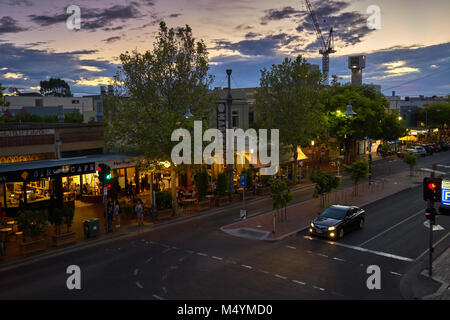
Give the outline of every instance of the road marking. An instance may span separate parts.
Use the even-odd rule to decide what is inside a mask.
[[[442,227],[442,226],[434,224],[433,227],[433,231],[441,231],[446,229]],[[429,229],[430,228],[430,224],[429,220],[427,220],[423,223],[425,227]]]
[[[167,293],[167,289],[164,287],[162,287],[163,290],[166,295]]]
[[[321,253],[317,253],[317,255],[323,257],[328,258],[328,256],[324,254]]]
[[[287,277],[279,275],[280,274],[275,274],[275,277],[285,280],[287,279]]]
[[[303,282],[296,280],[292,280],[293,282],[301,285],[307,285],[305,284],[307,283]]]
[[[138,274],[139,270],[140,269],[135,269],[134,272],[134,276],[136,276]]]
[[[379,237],[389,231],[401,224],[415,217],[423,212],[424,212],[424,208],[413,215],[401,221],[393,226],[378,234],[364,242],[359,245],[359,247],[361,247],[371,241]]]
[[[161,253],[166,253],[172,249],[170,248],[168,248],[166,249]]]
[[[241,265],[241,266],[249,269],[254,269],[250,266],[246,265]]]
[[[311,240],[325,242],[329,244],[334,245],[340,246],[355,250],[374,254],[385,257],[403,261],[412,262],[415,260],[413,259],[396,255],[388,253],[372,250],[356,246],[349,245],[337,242],[320,240],[319,239],[311,238]]]
[[[265,274],[269,274],[269,272],[264,270],[258,270],[261,272]]]
[[[197,252],[197,255],[203,256],[207,257],[208,255],[204,253]]]
[[[390,273],[394,275],[401,276],[402,276],[402,274],[391,271]]]
[[[218,260],[222,261],[223,259],[223,258],[215,256],[212,256],[212,258]]]
[[[338,257],[333,257],[333,260],[344,262],[346,261],[344,259],[336,258]]]
[[[161,300],[165,300],[165,299],[154,294],[151,296],[154,297],[156,299]]]
[[[193,254],[195,252],[191,250],[186,250],[184,251],[190,254]]]
[[[449,232],[439,240],[434,244],[433,243],[433,248],[434,248],[441,242],[450,235],[450,232]],[[429,248],[428,248],[415,259],[416,261],[420,259],[422,257],[428,252],[429,252]]]
[[[179,249],[176,247],[172,247],[172,249],[177,250]]]
[[[141,289],[143,289],[143,287],[138,281],[134,282],[137,284],[135,285]]]
[[[290,249],[296,250],[296,247],[290,246],[285,246]]]
[[[311,286],[315,289],[317,289],[321,291],[325,291],[325,289],[314,285]]]
[[[148,262],[152,261],[152,257],[151,257],[144,262],[146,263],[150,263]]]
[[[237,262],[229,260],[226,262],[233,264],[235,264],[236,266]]]

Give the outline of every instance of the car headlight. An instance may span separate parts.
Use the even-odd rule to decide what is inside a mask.
[[[328,231],[332,231],[336,230],[336,227],[334,226],[330,226],[332,227],[328,227]]]
[[[314,227],[315,226],[313,222],[312,221],[310,225],[313,229]]]

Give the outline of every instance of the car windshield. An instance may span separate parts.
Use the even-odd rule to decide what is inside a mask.
[[[347,208],[343,208],[335,207],[331,206],[324,210],[319,216],[322,217],[335,219],[339,220],[343,220],[348,210]]]

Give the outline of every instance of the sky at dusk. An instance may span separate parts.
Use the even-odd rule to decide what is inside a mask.
[[[317,39],[312,22],[303,0],[134,0],[130,1],[108,0],[0,0],[0,81],[3,87],[16,87],[26,91],[39,90],[39,81],[51,77],[60,77],[68,82],[76,96],[99,93],[99,86],[108,83],[117,70],[120,53],[136,49],[141,52],[152,48],[159,22],[163,20],[171,27],[190,25],[196,38],[204,40],[208,48],[212,74],[215,78],[214,86],[226,86],[226,69],[233,69],[232,87],[253,87],[259,85],[260,70],[281,62],[284,57],[294,57],[300,53],[310,62],[321,66],[320,43]],[[331,25],[335,31],[335,53],[330,56],[330,75],[338,75],[343,83],[350,81],[350,72],[347,68],[347,55],[366,54],[366,67],[363,71],[363,82],[382,85],[383,93],[390,95],[394,89],[399,95],[449,95],[450,89],[450,0],[310,0],[325,37]],[[81,30],[70,30],[65,24],[70,15],[65,11],[72,4],[81,8]],[[371,14],[366,11],[372,5],[380,7],[380,29],[367,28],[367,20]]]

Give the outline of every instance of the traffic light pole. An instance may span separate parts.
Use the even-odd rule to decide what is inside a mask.
[[[429,222],[430,222],[429,225],[430,232],[429,233],[429,276],[432,277],[432,270],[433,252],[433,231],[434,219],[430,219]],[[434,209],[434,202],[432,201],[429,202],[429,207]]]

